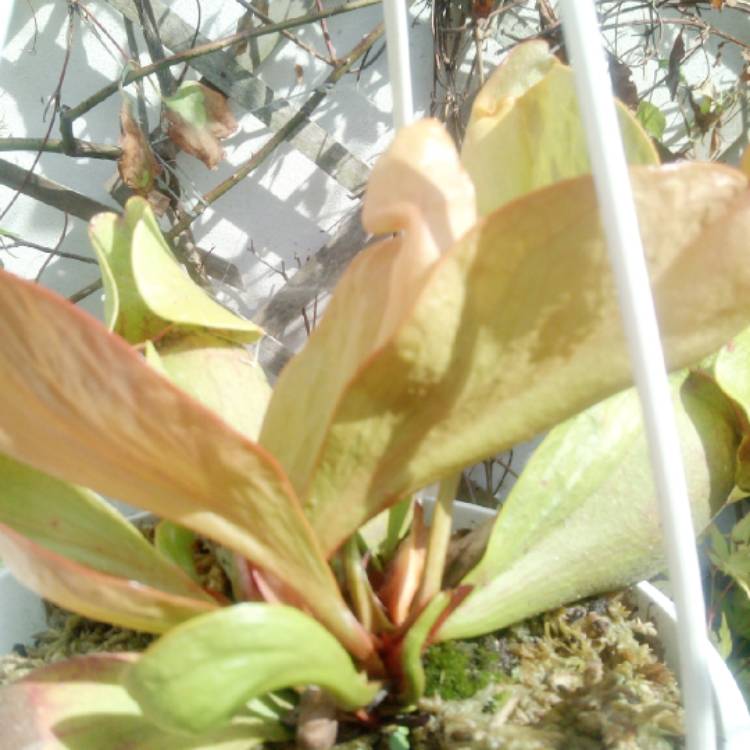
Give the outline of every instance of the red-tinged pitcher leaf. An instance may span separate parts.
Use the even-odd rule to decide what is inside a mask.
[[[163,98],[167,119],[169,123],[168,136],[179,148],[201,160],[209,169],[215,169],[224,153],[219,141],[232,135],[237,129],[237,122],[229,107],[227,98],[221,93],[197,81],[187,81],[182,84],[173,96]]]
[[[711,362],[705,363],[720,388],[736,404],[742,427],[742,440],[737,452],[737,468],[736,483],[741,490],[747,492],[750,487],[750,384],[748,376],[748,365],[750,354],[750,328],[740,332],[719,350]]]
[[[0,725],[3,731],[0,741],[0,750],[167,750],[247,750],[266,741],[282,741],[288,738],[288,733],[274,714],[265,705],[251,706],[227,725],[203,734],[191,736],[164,731],[144,717],[138,705],[122,685],[129,668],[139,657],[134,654],[100,654],[72,659],[39,669],[21,680],[0,689]]]
[[[541,432],[629,384],[630,368],[592,180],[581,176],[531,193],[489,215],[442,256],[416,291],[409,312],[387,340],[368,355],[345,383],[329,367],[347,351],[348,340],[332,336],[343,328],[354,338],[383,315],[384,294],[366,295],[388,273],[391,245],[370,248],[358,257],[341,280],[325,316],[299,355],[285,368],[276,384],[261,436],[291,477],[328,555],[368,519],[401,497]],[[683,164],[662,168],[634,167],[631,178],[665,347],[671,369],[690,365],[721,345],[750,322],[750,265],[747,261],[747,238],[750,234],[750,194],[744,174],[720,165]]]
[[[117,163],[118,171],[124,183],[136,193],[147,197],[154,187],[155,180],[161,171],[160,167],[142,130],[131,114],[129,100],[124,99],[120,115],[121,129],[120,147],[123,153]]]
[[[237,316],[217,303],[189,278],[174,256],[162,234],[153,212],[145,199],[135,197],[127,202],[123,217],[113,213],[98,214],[90,223],[89,234],[101,268],[105,292],[105,315],[108,326],[131,343],[139,343],[162,334],[173,325],[194,330],[210,330],[228,339],[246,342],[256,341],[263,331],[253,323]]]
[[[425,119],[399,131],[385,155],[375,164],[368,181],[362,217],[363,227],[374,235],[405,230],[425,232],[423,238],[413,249],[425,253],[427,265],[435,260],[475,224],[477,216],[475,190],[471,179],[461,164],[452,139],[439,121],[434,119]]]
[[[167,730],[199,732],[223,724],[250,700],[281,688],[316,685],[328,691],[341,707],[349,710],[366,705],[372,701],[380,687],[378,683],[370,683],[364,674],[357,671],[350,657],[335,638],[318,623],[297,609],[286,606],[244,602],[181,625],[151,646],[131,669],[126,680],[126,685],[147,716]]]
[[[386,580],[378,593],[380,599],[386,607],[391,620],[397,626],[402,625],[407,619],[412,604],[423,578],[427,551],[428,532],[424,522],[424,512],[421,504],[415,504],[411,530],[399,546],[386,572]]]
[[[91,492],[62,482],[0,454],[0,555],[19,579],[42,596],[61,606],[95,619],[151,632],[163,632],[173,625],[216,608],[216,602],[185,574],[148,543],[141,533],[110,506]]]
[[[535,40],[517,46],[495,70],[475,98],[462,146],[461,161],[470,174],[476,188],[479,213],[484,216],[513,199],[557,181],[590,173],[588,151],[571,68],[560,63],[543,40]],[[635,116],[621,102],[615,102],[628,163],[635,165],[657,165],[659,160],[651,140]]]
[[[617,590],[655,574],[665,566],[664,543],[637,391],[631,388],[596,405],[551,430],[532,457],[502,507],[483,558],[462,582],[474,590],[448,617],[437,633],[440,640],[463,638],[486,633],[581,598],[605,591]],[[725,503],[734,485],[735,456],[739,438],[738,424],[730,402],[713,382],[701,374],[682,373],[671,376],[670,382],[695,529],[701,531]]]
[[[7,526],[0,524],[0,557],[17,578],[25,585],[60,606],[92,619],[144,632],[161,633],[186,620],[216,609],[216,604],[206,600],[170,594],[147,586],[136,581],[108,575],[75,562],[30,541]]]
[[[274,458],[161,376],[134,351],[90,316],[48,290],[0,271],[0,327],[3,344],[0,348],[0,451],[58,478],[84,486],[141,507],[209,537],[246,557],[260,568],[273,570],[358,657],[369,658],[373,646],[346,606],[290,484]]]
[[[380,243],[363,266],[355,259],[348,272],[348,284],[339,285],[328,309],[326,326],[316,334],[319,348],[337,352],[335,369],[322,359],[303,355],[304,360],[289,363],[280,382],[284,394],[272,399],[273,408],[264,424],[260,440],[274,455],[282,456],[295,489],[302,494],[316,457],[315,442],[310,443],[307,435],[291,440],[282,425],[289,420],[296,425],[302,413],[309,412],[311,421],[304,431],[309,432],[316,418],[327,420],[327,411],[364,362],[386,342],[411,308],[418,290],[425,281],[429,270],[443,252],[472,226],[476,218],[474,191],[448,135],[436,120],[425,120],[400,131],[384,156],[376,165],[369,180],[362,220],[369,232],[381,233],[406,230],[407,242],[398,237]],[[316,382],[315,390],[309,388],[309,382]]]

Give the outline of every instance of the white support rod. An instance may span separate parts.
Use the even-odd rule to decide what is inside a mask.
[[[706,631],[705,611],[694,531],[689,508],[684,470],[659,333],[628,172],[593,0],[561,0],[560,6],[567,49],[573,63],[578,96],[598,198],[599,207],[617,287],[620,307],[636,383],[640,396],[659,508],[669,571],[678,619],[678,642],[688,750],[716,750],[716,739],[712,697],[708,673],[709,644]]]
[[[413,121],[413,101],[408,37],[407,0],[384,0],[383,4],[385,24],[388,67],[393,99],[393,114],[394,128],[397,129]]]

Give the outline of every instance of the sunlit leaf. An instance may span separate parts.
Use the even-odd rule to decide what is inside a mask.
[[[3,322],[3,344],[0,351],[0,451],[61,479],[77,483],[154,512],[237,551],[259,567],[272,570],[357,656],[369,656],[372,646],[346,606],[293,491],[275,459],[154,371],[138,354],[91,317],[52,292],[0,271],[0,318]]]
[[[204,162],[208,168],[214,169],[223,157],[223,149],[218,141],[233,134],[238,128],[237,122],[228,105],[226,95],[197,81],[185,81],[173,96],[163,98],[168,122],[168,136],[179,148]]]
[[[251,439],[257,439],[271,393],[271,388],[262,370],[251,353],[241,346],[210,333],[196,332],[169,334],[158,341],[158,358],[161,371],[174,383],[219,415],[233,427]],[[152,362],[157,349],[149,349],[146,358]]]
[[[636,115],[643,128],[649,135],[658,140],[663,137],[666,126],[666,117],[660,109],[646,100],[643,100],[639,103]]]
[[[288,733],[266,703],[252,704],[229,724],[197,736],[166,732],[145,718],[138,705],[122,685],[125,674],[138,657],[133,654],[100,654],[73,659],[42,668],[22,680],[0,689],[0,725],[3,729],[2,750],[158,750],[247,750],[266,741],[280,741],[288,739]]]
[[[328,373],[346,354],[350,339],[367,331],[388,297],[364,294],[388,277],[394,245],[376,246],[358,255],[339,284],[327,312],[300,354],[285,368],[276,384],[260,439],[281,462],[296,487],[323,547],[329,555],[358,527],[396,499],[529,438],[629,384],[630,371],[615,290],[598,218],[593,181],[585,176],[536,191],[492,214],[442,256],[416,293],[410,311],[388,339],[372,352],[348,380]],[[719,165],[683,164],[663,168],[635,168],[632,179],[665,348],[672,369],[694,363],[746,326],[750,315],[750,266],[747,262],[747,238],[750,234],[750,195],[744,175]]]
[[[105,311],[108,326],[132,343],[138,343],[165,332],[170,324],[219,331],[225,337],[251,342],[262,335],[262,330],[252,322],[240,318],[214,301],[188,277],[173,255],[162,235],[155,217],[146,200],[137,197],[128,200],[123,217],[110,213],[99,214],[90,222],[90,237],[101,267],[106,296]]]
[[[198,732],[219,725],[235,714],[248,700],[280,688],[315,684],[327,690],[342,707],[351,709],[368,704],[374,697],[379,687],[357,672],[348,654],[326,630],[305,614],[291,607],[253,603],[246,603],[229,607],[176,628],[149,648],[128,675],[127,686],[148,717],[163,727]]]
[[[558,61],[544,41],[532,41],[516,47],[494,72],[476,96],[462,146],[461,159],[475,183],[479,213],[485,215],[507,202],[533,190],[561,180],[589,173],[590,169],[584,129],[581,118],[571,69]],[[618,102],[617,106],[624,147],[630,164],[647,165],[658,164],[658,156],[647,134],[626,107]]]
[[[500,628],[546,610],[592,594],[620,588],[652,575],[665,565],[662,534],[637,392],[632,388],[607,399],[552,430],[533,455],[502,507],[482,561],[462,581],[476,588],[450,615],[437,635],[441,640],[468,637]],[[703,529],[725,501],[733,486],[735,454],[739,434],[731,405],[714,383],[700,375],[673,374],[671,384],[695,528]]]

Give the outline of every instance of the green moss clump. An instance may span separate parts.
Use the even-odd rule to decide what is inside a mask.
[[[659,640],[654,625],[641,619],[622,595],[593,598],[546,614],[478,640],[443,644],[428,650],[425,660],[429,694],[419,702],[419,709],[430,718],[412,733],[412,750],[645,750],[678,750],[684,747],[681,704],[677,683],[654,649]]]
[[[508,673],[513,664],[510,655],[501,648],[501,643],[494,637],[483,637],[477,639],[436,644],[428,649],[424,658],[424,666],[426,678],[426,695],[429,697],[438,695],[447,700],[463,700],[473,696],[503,675]]]

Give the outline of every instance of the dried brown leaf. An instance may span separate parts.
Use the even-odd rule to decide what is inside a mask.
[[[204,162],[209,168],[214,169],[222,158],[224,153],[219,141],[232,135],[238,129],[238,124],[228,105],[228,99],[220,92],[196,81],[189,81],[182,84],[176,93],[171,97],[164,97],[164,102],[168,124],[168,136],[179,148]]]
[[[146,137],[138,124],[132,116],[128,102],[124,100],[120,115],[121,131],[120,146],[122,150],[122,154],[117,164],[120,176],[125,184],[139,195],[147,196],[154,188],[155,179],[162,170],[156,160]]]

